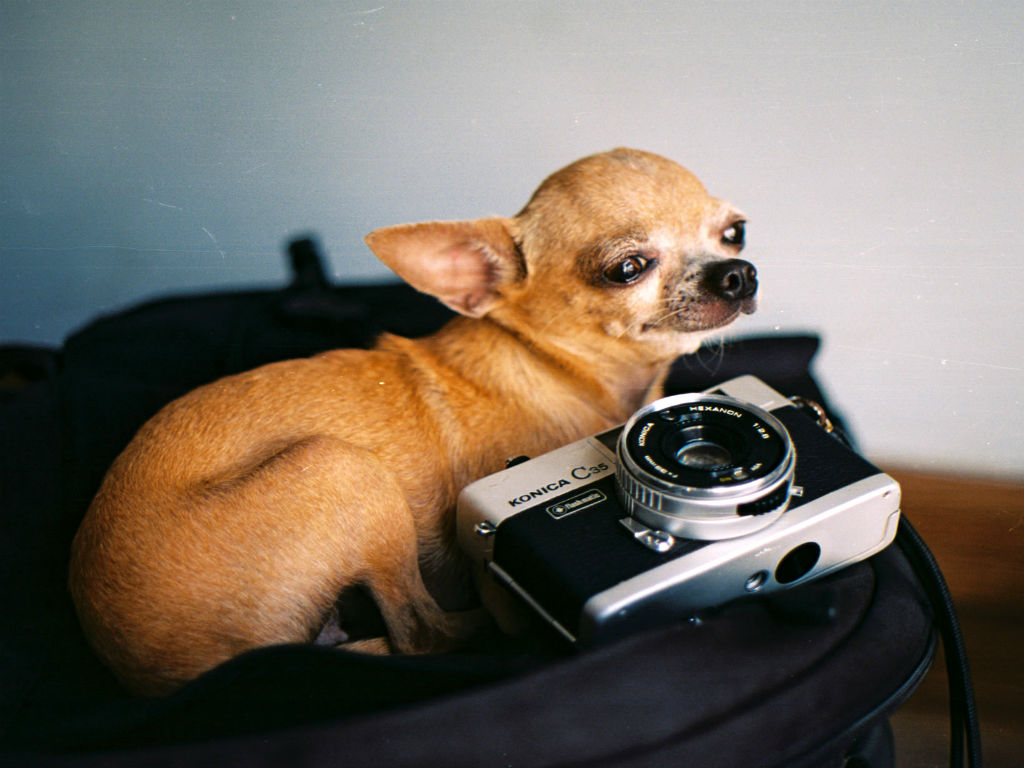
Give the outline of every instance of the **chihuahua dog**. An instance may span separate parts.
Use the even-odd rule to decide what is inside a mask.
[[[454,509],[458,491],[471,481],[501,469],[509,455],[537,455],[618,424],[660,393],[661,382],[675,357],[695,351],[706,336],[755,308],[756,271],[738,256],[744,244],[744,216],[729,204],[710,196],[697,178],[673,161],[637,150],[619,149],[581,159],[547,178],[516,217],[403,225],[373,231],[365,240],[375,254],[416,289],[432,295],[459,314],[435,334],[415,341],[385,334],[372,350],[333,350],[308,359],[274,363],[203,386],[167,405],[144,425],[109,470],[72,544],[69,585],[83,629],[98,654],[128,689],[145,695],[166,693],[230,657],[259,646],[314,641],[331,615],[343,590],[359,586],[374,599],[388,631],[384,651],[412,653],[444,650],[461,639],[460,598],[440,594],[464,565],[455,545]]]

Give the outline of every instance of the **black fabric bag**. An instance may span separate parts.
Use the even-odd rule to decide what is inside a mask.
[[[931,664],[937,639],[928,602],[906,560],[895,547],[823,580],[797,587],[777,597],[728,605],[691,620],[577,655],[542,642],[499,639],[453,654],[418,657],[370,657],[305,646],[264,648],[232,660],[164,699],[128,697],[92,654],[81,635],[65,587],[69,540],[109,464],[143,422],[168,400],[207,381],[266,362],[343,346],[367,346],[383,330],[414,336],[433,331],[448,318],[448,310],[402,285],[329,287],[307,242],[292,246],[297,282],[283,291],[228,293],[158,301],[97,321],[70,338],[62,350],[0,349],[0,381],[17,383],[0,391],[0,448],[2,452],[0,542],[0,760],[10,764],[147,765],[546,766],[889,766],[893,758],[886,716],[912,692]],[[741,373],[754,373],[781,392],[824,400],[809,370],[819,342],[812,335],[747,339],[680,360],[669,379],[670,391],[696,391]]]

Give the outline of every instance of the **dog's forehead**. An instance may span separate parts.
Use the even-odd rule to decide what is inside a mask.
[[[708,196],[704,186],[694,174],[675,162],[654,154],[632,150],[621,149],[584,158],[551,175],[538,189],[537,194],[560,198],[563,204],[574,204],[589,209],[598,208],[607,209],[623,207],[650,207],[659,203],[676,205],[701,201]]]
[[[635,150],[621,149],[584,158],[551,175],[541,185],[518,217],[523,229],[546,240],[549,247],[557,241],[565,245],[586,243],[629,233],[650,232],[654,230],[673,231],[680,235],[694,232],[700,224],[714,218],[722,203],[710,196],[698,178],[681,165],[660,156]]]

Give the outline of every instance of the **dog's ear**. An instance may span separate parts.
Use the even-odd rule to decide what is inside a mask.
[[[502,289],[520,280],[526,271],[513,236],[511,219],[489,218],[473,221],[447,222],[431,222],[394,226],[376,230],[366,236],[365,242],[381,260],[414,288],[434,296],[456,312],[472,317],[481,317],[489,312],[502,297]]]

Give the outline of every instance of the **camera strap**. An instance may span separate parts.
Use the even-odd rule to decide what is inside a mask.
[[[922,585],[933,610],[944,648],[949,691],[950,721],[950,768],[960,768],[965,765],[971,768],[982,768],[981,738],[975,699],[965,645],[950,591],[936,560],[922,538],[906,517],[901,515],[896,541]]]
[[[836,429],[828,415],[824,407],[814,400],[800,396],[792,396],[788,399],[798,407],[809,411],[820,427],[826,432],[830,434],[835,433]],[[843,443],[849,443],[844,438]]]

